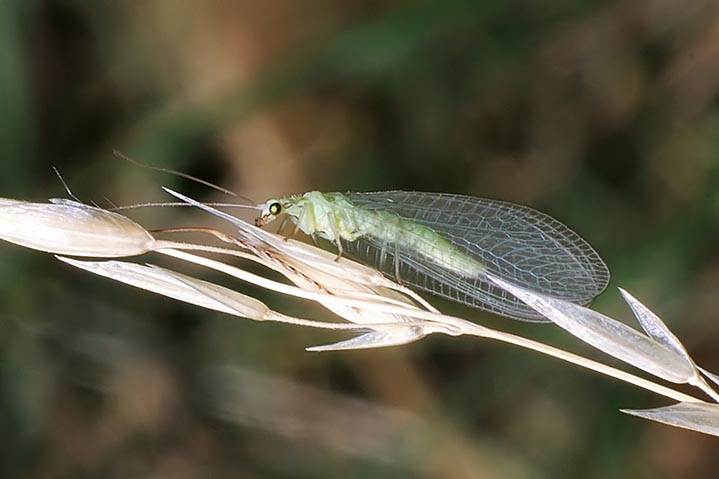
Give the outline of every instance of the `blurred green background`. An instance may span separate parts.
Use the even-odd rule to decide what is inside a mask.
[[[67,195],[51,168],[56,165],[78,198],[104,206],[166,200],[161,184],[208,201],[229,199],[194,183],[139,168],[112,156],[115,148],[140,161],[190,173],[256,199],[307,191],[407,189],[464,193],[525,203],[560,218],[592,243],[613,270],[612,285],[594,306],[613,317],[631,318],[614,287],[625,287],[667,321],[701,365],[719,371],[719,5],[715,0],[507,1],[150,0],[146,1],[4,0],[0,9],[0,196],[39,201]],[[47,255],[0,243],[0,475],[4,478],[231,478],[244,477],[630,478],[719,477],[716,439],[623,416],[617,409],[662,406],[668,401],[629,386],[514,347],[468,338],[432,337],[404,347],[371,351],[316,354],[302,348],[343,339],[344,335],[224,317],[73,270]],[[549,326],[519,323],[435,301],[445,311],[602,358]],[[147,227],[218,224],[206,216],[183,208],[131,212]],[[288,313],[328,320],[321,309],[267,295],[259,297]],[[191,267],[181,271],[219,280]],[[169,264],[154,256],[139,260]],[[237,283],[241,291],[262,293]]]

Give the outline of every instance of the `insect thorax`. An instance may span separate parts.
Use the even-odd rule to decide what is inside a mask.
[[[339,193],[322,193],[318,191],[311,191],[299,197],[289,199],[286,212],[297,225],[300,230],[309,235],[316,234],[331,241],[336,241],[338,237],[348,241],[353,241],[358,237],[359,229],[357,213],[349,200],[343,195]]]

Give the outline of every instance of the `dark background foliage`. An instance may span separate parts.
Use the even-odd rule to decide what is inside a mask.
[[[141,169],[112,156],[115,148],[138,160],[195,175],[257,200],[309,190],[368,190],[401,189],[456,192],[526,203],[556,216],[576,229],[600,251],[613,272],[612,285],[594,306],[615,317],[630,318],[614,286],[626,287],[667,321],[701,365],[719,370],[719,248],[719,9],[715,0],[445,1],[211,0],[92,1],[4,0],[0,10],[0,195],[36,201],[67,195],[51,168],[56,165],[77,197],[104,206],[163,200],[162,184],[208,201],[229,198],[177,177]],[[665,400],[615,381],[515,348],[472,339],[435,337],[402,348],[348,353],[308,354],[303,347],[342,339],[337,334],[231,319],[77,272],[45,255],[0,244],[0,474],[5,478],[362,477],[600,477],[625,478],[718,477],[717,440],[624,416],[617,409],[662,406]],[[519,323],[437,302],[446,311],[599,357],[551,327]],[[190,210],[153,209],[131,213],[147,227],[218,224]],[[262,295],[273,306],[304,317],[327,318],[322,309]]]

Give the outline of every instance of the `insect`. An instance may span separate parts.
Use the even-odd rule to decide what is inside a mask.
[[[401,283],[464,304],[511,318],[529,321],[545,321],[540,315],[517,298],[487,280],[488,273],[533,291],[583,305],[588,304],[606,288],[610,276],[607,267],[595,250],[576,233],[554,218],[528,207],[503,201],[451,194],[395,191],[359,193],[326,193],[312,191],[304,194],[269,200],[260,206],[262,214],[254,222],[262,227],[284,213],[295,223],[295,229],[312,236],[318,236],[336,244],[340,256],[344,254],[379,270]]]

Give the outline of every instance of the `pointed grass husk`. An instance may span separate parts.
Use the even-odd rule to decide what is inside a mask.
[[[661,423],[719,437],[719,404],[701,403],[691,403],[682,402],[672,405],[653,409],[641,410],[622,409],[621,412],[631,415]]]
[[[150,233],[141,226],[123,215],[70,200],[54,200],[50,203],[34,203],[0,198],[0,239],[22,246],[41,251],[71,256],[92,257],[124,257],[144,254],[154,248],[155,240]]]

